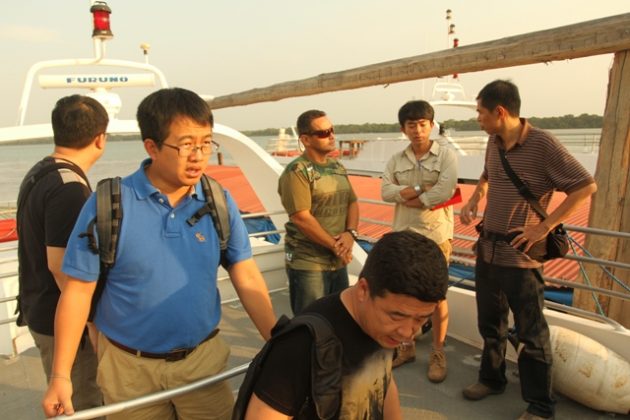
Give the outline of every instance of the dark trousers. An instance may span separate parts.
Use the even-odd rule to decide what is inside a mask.
[[[520,343],[518,351],[518,363],[522,397],[529,404],[528,411],[542,417],[553,417],[555,402],[551,393],[551,376],[552,358],[549,328],[542,312],[544,304],[544,282],[538,269],[528,269],[498,266],[484,262],[481,258],[477,258],[475,273],[476,285],[476,296],[478,316],[478,328],[484,342],[479,378],[480,382],[496,390],[504,389],[507,382],[505,374],[506,367],[505,356],[508,332],[508,316],[510,308],[514,316],[516,333]]]

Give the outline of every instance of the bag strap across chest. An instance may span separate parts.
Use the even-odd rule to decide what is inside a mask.
[[[531,206],[539,215],[543,220],[549,217],[547,212],[543,209],[539,202],[531,191],[518,176],[511,167],[505,155],[505,150],[498,147],[498,152],[507,175],[515,186],[520,195],[526,199]]]

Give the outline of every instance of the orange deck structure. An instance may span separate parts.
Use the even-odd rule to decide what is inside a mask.
[[[242,212],[251,213],[257,212],[281,210],[282,209],[264,209],[255,192],[239,168],[234,166],[213,165],[208,168],[207,172],[221,183],[231,193]],[[578,262],[561,259],[545,263],[544,272],[546,276],[572,281],[580,281]],[[380,178],[376,178],[360,176],[349,176],[357,195],[363,199],[381,200],[380,194],[381,182]],[[368,203],[360,203],[360,217],[390,223],[393,219],[394,210],[393,206]],[[377,239],[392,229],[388,226],[370,223],[362,221],[359,226],[359,232],[361,236]],[[0,220],[0,243],[17,239],[15,227],[15,219]],[[590,205],[590,201],[571,216],[565,223],[580,226],[587,226]],[[473,225],[468,226],[462,225],[456,215],[455,222],[455,233],[473,237],[477,236]],[[455,210],[459,210],[467,201],[475,187],[471,185],[460,185],[462,193],[463,202],[455,205]],[[472,247],[472,242],[455,238],[454,247],[468,249]],[[551,205],[552,209],[560,203],[565,194],[559,193],[554,195]],[[584,234],[573,232],[572,237],[580,244],[584,244]],[[484,210],[485,202],[480,205],[480,211]]]
[[[0,242],[7,242],[17,240],[17,236],[16,221],[15,219],[4,219],[0,221]]]
[[[246,212],[256,212],[280,210],[281,209],[264,209],[256,194],[239,168],[232,166],[220,166],[212,165],[207,172],[227,188],[235,199],[241,211]],[[544,272],[546,276],[572,281],[579,281],[579,266],[577,262],[563,259],[545,263]],[[357,195],[363,199],[381,200],[380,191],[382,179],[362,176],[349,176]],[[360,203],[360,217],[392,223],[394,211],[392,206],[367,203]],[[392,229],[390,227],[366,222],[361,222],[359,226],[359,235],[374,238],[378,238]],[[580,226],[587,226],[590,205],[590,201],[571,216],[565,223]],[[467,226],[461,224],[456,215],[455,222],[455,233],[474,237],[477,236],[473,225]],[[463,202],[455,205],[455,210],[459,210],[468,200],[475,187],[471,185],[460,185],[462,193]],[[457,239],[453,242],[456,248],[471,248],[473,242]],[[555,208],[562,200],[565,194],[559,193],[554,195],[551,204],[551,209]],[[580,244],[584,244],[584,234],[574,232],[570,235]],[[485,202],[480,205],[481,213],[485,208]]]

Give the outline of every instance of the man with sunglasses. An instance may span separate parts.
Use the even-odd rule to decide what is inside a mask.
[[[393,155],[387,163],[382,179],[382,197],[384,201],[396,203],[393,227],[395,231],[410,229],[426,236],[436,242],[442,251],[448,263],[451,254],[454,225],[452,205],[432,210],[435,206],[448,200],[454,193],[457,182],[457,158],[454,151],[429,138],[434,126],[434,108],[427,102],[422,100],[408,101],[399,109],[398,118],[401,130],[411,143],[403,151]],[[445,298],[437,306],[432,318],[432,348],[429,358],[427,376],[430,381],[438,383],[444,380],[447,373],[446,356],[444,349],[448,323],[448,306]],[[394,367],[415,360],[415,340],[398,347]]]
[[[349,181],[345,168],[335,159],[328,156],[335,148],[334,128],[324,111],[310,110],[301,114],[296,121],[299,139],[305,150],[303,154],[287,165],[279,180],[278,190],[283,205],[289,216],[289,220],[286,225],[285,248],[286,269],[289,281],[291,307],[294,314],[300,313],[304,307],[321,297],[347,288],[349,283],[346,265],[352,260],[352,249],[357,236],[359,213],[357,198]]]
[[[123,214],[115,264],[109,269],[102,295],[96,307],[94,322],[98,328],[98,381],[107,404],[124,401],[183,385],[220,373],[226,365],[230,349],[218,333],[217,327],[221,317],[220,298],[217,288],[217,270],[220,258],[218,238],[211,216],[203,217],[192,225],[187,222],[206,202],[200,179],[207,167],[212,148],[213,116],[207,103],[196,94],[184,89],[174,88],[156,91],[144,99],[138,107],[137,117],[145,150],[149,156],[135,173],[121,180],[121,198]],[[74,410],[71,402],[72,386],[69,374],[100,272],[99,256],[91,251],[83,234],[97,212],[94,194],[85,205],[71,235],[62,269],[69,277],[60,299],[55,322],[55,353],[50,384],[43,402],[45,415],[72,414]],[[266,284],[253,259],[247,232],[234,201],[226,190],[226,198],[231,232],[225,253],[227,270],[245,308],[263,337],[268,339],[275,320]],[[230,419],[234,398],[227,382],[221,383],[150,405],[110,415],[107,419]]]

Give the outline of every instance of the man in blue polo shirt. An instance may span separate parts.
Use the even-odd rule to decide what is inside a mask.
[[[221,316],[220,299],[216,284],[220,253],[218,238],[211,217],[203,217],[192,227],[185,222],[206,202],[200,180],[211,154],[213,117],[208,105],[198,95],[183,89],[175,88],[158,90],[143,100],[138,109],[137,116],[145,149],[149,156],[136,172],[122,180],[122,203],[124,215],[119,240],[116,262],[108,274],[105,288],[97,306],[94,321],[99,330],[97,348],[99,360],[98,381],[107,404],[123,401],[182,385],[220,372],[226,365],[229,349],[216,331]],[[70,277],[61,295],[55,323],[55,354],[51,379],[43,404],[46,415],[72,414],[70,370],[87,316],[99,273],[99,257],[90,250],[86,239],[80,237],[96,214],[94,194],[83,209],[69,241],[62,271]],[[275,319],[265,283],[253,259],[246,230],[233,199],[226,191],[231,233],[226,253],[229,274],[245,308],[263,337],[268,340]],[[148,406],[113,415],[108,419],[152,418],[161,419],[230,418],[233,398],[228,384],[222,383]]]

